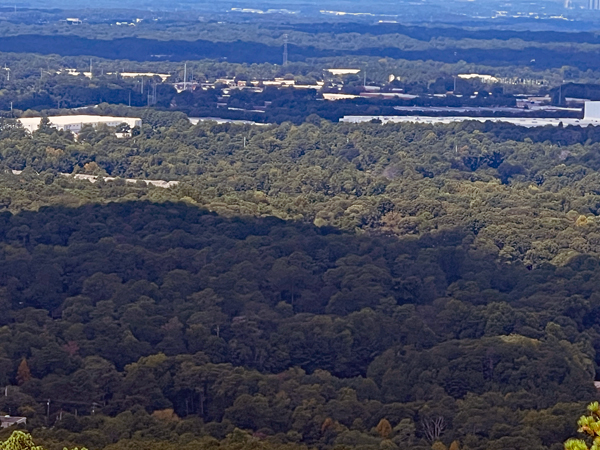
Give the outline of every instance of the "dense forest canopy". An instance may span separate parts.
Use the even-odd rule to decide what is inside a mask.
[[[514,448],[542,448],[569,436],[570,426],[549,430],[546,417],[576,415],[580,402],[593,394],[595,325],[597,259],[581,258],[560,269],[529,269],[492,261],[472,250],[472,236],[452,232],[411,240],[356,235],[271,219],[225,219],[184,204],[115,203],[71,209],[51,207],[2,217],[3,307],[14,312],[2,319],[3,383],[21,384],[0,400],[3,409],[29,414],[41,409],[36,400],[48,398],[65,413],[46,438],[97,448],[129,438],[143,439],[126,427],[119,436],[109,432],[117,420],[154,422],[144,439],[167,439],[186,430],[189,440],[207,435],[222,438],[236,427],[266,435],[263,439],[312,445],[377,445],[386,438],[401,449],[427,446],[426,421],[441,418],[445,421],[444,440],[458,439],[473,448],[489,448],[500,432],[479,423],[481,413],[491,422],[508,413],[517,436],[507,439]],[[369,432],[384,419],[396,427],[387,436]],[[74,416],[89,410],[94,401],[100,411],[116,418]],[[165,409],[182,419],[164,419]],[[564,292],[553,292],[558,283]]]
[[[600,130],[595,127],[522,128],[502,123],[461,122],[450,125],[339,123],[344,114],[401,114],[397,107],[481,108],[477,114],[503,115],[525,101],[533,107],[527,114],[578,116],[581,110],[557,108],[600,97],[599,39],[593,32],[530,31],[340,20],[330,23],[239,18],[163,16],[147,10],[123,26],[96,12],[73,26],[58,20],[59,12],[37,12],[27,20],[17,13],[0,22],[0,347],[0,414],[27,417],[27,423],[0,432],[0,450],[105,450],[560,450],[586,405],[597,398],[600,339]],[[117,128],[83,126],[78,135],[52,128],[46,114],[90,114],[141,117],[143,125],[116,135]],[[369,91],[389,94],[386,99],[355,97],[337,102],[324,101],[323,93],[363,94]],[[254,120],[261,125],[191,121],[194,116]],[[15,117],[40,117],[40,129],[29,134]],[[266,85],[275,78],[303,86],[294,89]],[[178,182],[167,189],[146,184],[143,179]],[[334,75],[330,68],[349,68],[358,73]],[[95,175],[94,183],[70,175]],[[290,60],[282,65],[284,39]]]
[[[289,123],[265,127],[207,123],[191,126],[185,118],[163,113],[147,113],[146,124],[129,139],[117,139],[110,130],[83,129],[76,142],[72,135],[47,129],[31,134],[5,120],[0,142],[0,161],[6,169],[21,170],[28,168],[47,176],[51,184],[56,172],[75,172],[143,179],[150,178],[183,181],[173,192],[160,194],[173,199],[184,199],[226,215],[270,215],[348,230],[374,231],[401,236],[416,236],[457,227],[474,233],[477,241],[497,258],[523,262],[531,268],[547,262],[561,263],[578,254],[599,254],[597,214],[600,203],[597,173],[599,132],[594,128],[544,128],[529,130],[508,125],[469,123],[441,126],[415,125],[333,124],[317,118],[298,127]],[[17,211],[23,207],[21,202],[7,203],[9,210]]]
[[[595,186],[600,136],[595,129],[559,128],[528,130],[507,125],[470,123],[448,125],[336,124],[314,117],[302,125],[249,126],[207,122],[192,126],[183,115],[149,111],[130,138],[117,138],[109,128],[85,128],[78,137],[44,126],[30,135],[9,119],[0,128],[1,191],[0,240],[0,301],[4,311],[0,331],[0,383],[10,385],[0,407],[6,413],[27,415],[29,430],[49,448],[84,446],[91,449],[189,445],[198,447],[242,445],[416,449],[455,442],[463,448],[559,449],[574,432],[572,425],[586,402],[593,397],[600,340],[598,274],[600,270],[597,216],[600,192]],[[181,181],[171,190],[116,181],[93,184],[58,175],[66,172]]]

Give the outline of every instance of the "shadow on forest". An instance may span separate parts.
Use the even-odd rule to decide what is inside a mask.
[[[382,301],[390,299],[395,303],[425,305],[444,297],[468,298],[469,303],[484,304],[502,299],[517,303],[530,293],[525,287],[534,286],[537,290],[554,277],[598,270],[598,260],[589,256],[577,256],[561,269],[550,265],[531,271],[519,263],[505,264],[481,255],[472,248],[473,235],[462,230],[446,231],[417,238],[410,236],[403,238],[373,234],[358,235],[331,228],[273,218],[225,217],[182,203],[124,202],[105,205],[92,204],[73,209],[55,206],[42,208],[39,212],[3,213],[0,217],[0,240],[6,246],[2,258],[8,263],[0,266],[0,285],[9,287],[14,304],[47,309],[57,315],[65,298],[85,292],[86,279],[101,274],[113,274],[126,284],[142,280],[162,286],[169,277],[183,276],[186,280],[171,286],[184,297],[217,281],[218,288],[224,292],[227,314],[234,316],[244,309],[244,302],[232,298],[255,293],[269,308],[286,301],[296,313],[329,313],[343,315],[368,307],[377,308]],[[109,293],[95,292],[97,299],[110,297]],[[227,290],[239,295],[226,295]]]
[[[593,396],[595,330],[600,322],[597,279],[600,269],[596,258],[580,257],[559,268],[548,265],[532,271],[519,264],[501,264],[472,247],[473,235],[459,231],[443,232],[418,239],[356,234],[273,218],[225,217],[182,203],[125,202],[69,208],[54,206],[36,212],[0,213],[0,322],[6,359],[0,358],[0,382],[7,383],[24,356],[36,378],[22,390],[34,399],[62,398],[61,408],[102,397],[105,413],[115,415],[132,408],[151,412],[172,407],[178,415],[211,424],[210,433],[222,437],[234,427],[278,433],[299,426],[292,419],[304,406],[302,395],[322,399],[312,428],[300,429],[307,443],[332,442],[338,434],[324,435],[321,426],[327,416],[349,428],[356,417],[363,417],[368,430],[385,417],[395,423],[440,415],[451,425],[456,415],[478,416],[468,408],[515,411],[542,409],[571,402],[567,415],[579,411],[577,402]],[[545,445],[566,439],[573,430],[563,429],[552,435],[538,431]],[[446,434],[457,439],[471,432],[457,419]],[[74,431],[84,427],[72,418]],[[509,448],[534,448],[513,444]],[[482,439],[498,439],[481,433]]]

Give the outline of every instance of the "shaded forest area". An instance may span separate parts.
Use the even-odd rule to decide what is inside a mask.
[[[253,439],[266,445],[299,444],[322,448],[345,447],[405,449],[429,448],[435,441],[459,441],[464,448],[556,449],[573,432],[572,424],[584,401],[594,395],[594,345],[598,342],[600,298],[595,280],[600,270],[598,258],[583,256],[560,268],[549,266],[531,271],[522,266],[494,262],[473,248],[473,233],[443,232],[412,239],[365,236],[271,218],[257,219],[223,218],[190,205],[125,203],[67,209],[60,206],[0,217],[0,288],[2,307],[0,382],[11,385],[7,396],[0,397],[0,409],[31,416],[28,428],[49,447],[66,443],[94,448],[156,445],[156,441],[186,444],[213,439]],[[436,433],[428,432],[432,420],[444,423]],[[46,398],[51,400],[51,416],[45,416]],[[43,430],[48,421],[55,427]]]

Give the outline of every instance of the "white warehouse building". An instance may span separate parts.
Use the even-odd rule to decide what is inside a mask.
[[[95,127],[102,124],[106,125],[110,127],[115,127],[125,122],[131,128],[142,125],[142,120],[139,118],[89,115],[67,115],[65,116],[52,116],[48,117],[51,125],[59,130],[66,130],[76,134],[86,125],[91,125]],[[36,131],[39,127],[42,117],[29,117],[18,119],[22,126],[30,132]]]
[[[529,128],[534,127],[542,127],[550,125],[555,126],[579,126],[583,127],[594,126],[600,126],[600,101],[586,101],[584,108],[584,116],[582,119],[572,118],[547,118],[525,117],[497,117],[493,116],[489,117],[473,116],[428,116],[424,115],[416,116],[357,116],[351,115],[340,118],[339,122],[354,123],[370,122],[374,120],[382,121],[380,123],[410,123],[433,124],[443,124],[458,123],[467,121],[492,122],[496,123],[501,122]]]

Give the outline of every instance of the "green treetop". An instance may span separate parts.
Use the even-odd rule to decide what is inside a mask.
[[[585,441],[581,439],[569,439],[565,444],[565,450],[600,450],[600,406],[598,402],[593,402],[588,407],[588,415],[582,415],[578,421],[579,428],[578,431],[586,434],[593,439],[591,448],[589,447]]]

